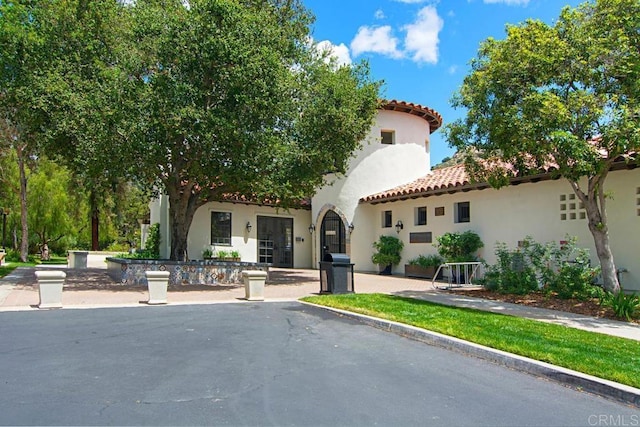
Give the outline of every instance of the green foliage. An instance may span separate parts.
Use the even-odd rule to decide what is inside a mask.
[[[506,244],[502,243],[497,243],[495,252],[497,259],[497,263],[487,268],[483,281],[484,286],[488,289],[509,294],[526,294],[539,289],[539,286],[535,271],[528,253],[519,249],[512,251],[508,249]]]
[[[160,232],[160,224],[156,223],[149,226],[149,233],[145,246],[145,251],[149,254],[149,258],[154,259],[160,258],[160,243],[161,239]]]
[[[72,184],[68,170],[43,157],[38,160],[37,167],[30,175],[30,189],[28,193],[28,216],[29,230],[37,237],[32,241],[37,242],[37,248],[42,248],[46,243],[52,253],[65,253],[81,225],[86,223],[86,205],[82,196]]]
[[[444,259],[440,256],[435,254],[428,255],[421,255],[408,261],[408,265],[416,265],[427,268],[430,267],[437,267],[444,263]]]
[[[620,292],[616,293],[607,292],[601,299],[601,304],[612,309],[614,313],[617,317],[631,321],[640,311],[640,296],[633,294],[626,294],[621,290]]]
[[[21,261],[21,256],[20,251],[9,249],[5,258],[6,261],[20,263]],[[28,255],[27,260],[28,263],[36,263],[37,259],[36,259],[35,255]]]
[[[457,232],[448,232],[438,237],[436,246],[440,255],[448,262],[468,262],[477,260],[476,252],[484,245],[478,234],[470,230],[461,233]]]
[[[223,195],[240,194],[257,201],[278,200],[281,206],[290,207],[312,194],[324,181],[325,171],[343,173],[354,150],[358,148],[372,125],[378,105],[380,83],[372,81],[366,62],[340,67],[308,41],[313,17],[300,0],[248,2],[229,0],[156,1],[118,2],[114,1],[94,2],[71,0],[67,2],[0,2],[0,117],[6,118],[16,132],[14,141],[31,144],[28,154],[44,149],[51,155],[60,155],[91,195],[91,212],[102,209],[109,202],[102,199],[122,177],[135,179],[147,191],[166,192],[169,198],[172,222],[171,259],[186,259],[186,237],[195,210],[204,203],[221,199]],[[136,223],[127,219],[125,224],[105,224],[120,229],[117,234],[130,241]],[[85,245],[85,237],[77,239],[77,245]]]
[[[203,255],[202,253],[203,259],[212,258],[213,256],[213,251],[211,249],[207,248],[208,249],[203,250]]]
[[[559,298],[566,299],[572,298],[585,299],[593,297],[597,290],[593,283],[600,269],[590,266],[588,250],[577,247],[575,238],[567,237],[567,241],[560,245],[555,242],[550,242],[543,245],[534,241],[531,237],[526,237],[522,246],[515,250],[511,250],[503,243],[497,243],[495,252],[498,262],[494,265],[488,267],[484,279],[484,287],[506,293],[525,294],[542,288],[544,292],[556,294]]]
[[[401,252],[405,244],[398,238],[394,236],[383,236],[385,235],[379,237],[378,241],[373,243],[373,247],[376,251],[371,258],[373,263],[381,266],[396,265],[401,261]]]
[[[494,187],[507,186],[511,177],[538,173],[553,164],[556,175],[568,179],[584,205],[601,262],[606,269],[602,274],[605,287],[617,293],[619,286],[606,233],[604,184],[612,163],[618,158],[640,150],[640,128],[637,123],[640,109],[640,53],[637,48],[640,44],[640,3],[636,0],[591,0],[574,9],[565,8],[553,26],[534,20],[508,26],[506,38],[502,40],[490,38],[481,44],[477,58],[472,61],[471,71],[452,100],[453,107],[466,109],[466,116],[445,127],[448,142],[460,151],[480,155],[467,157],[466,167],[473,180],[489,182]]]
[[[216,253],[216,257],[220,259],[228,258],[229,256],[229,252],[225,250],[218,250]]]
[[[0,278],[2,278],[9,274],[19,266],[17,264],[13,264],[11,265],[4,265],[0,266]]]
[[[593,294],[592,290],[594,281],[600,270],[599,267],[591,267],[588,249],[577,247],[577,238],[567,236],[566,241],[561,244],[550,242],[544,245],[533,242],[529,237],[525,242],[527,248],[535,257],[534,261],[543,283],[543,290],[552,293],[556,293],[558,297],[565,299],[573,298],[586,299]]]
[[[232,250],[230,253],[230,255],[232,258],[239,259],[241,257],[240,252],[236,250]]]

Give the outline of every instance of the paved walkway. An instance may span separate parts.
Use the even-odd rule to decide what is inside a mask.
[[[417,298],[454,306],[466,307],[534,319],[632,339],[640,341],[640,325],[561,312],[464,296],[433,288],[430,281],[406,278],[399,276],[381,276],[374,274],[355,273],[355,292],[362,293],[383,293]],[[104,268],[93,268],[78,270],[50,266],[41,268],[63,268],[67,274],[62,303],[64,308],[89,308],[144,305],[148,299],[146,287],[123,287],[111,279]],[[281,301],[296,300],[304,296],[318,294],[320,288],[318,271],[295,269],[271,269],[264,297],[268,301]],[[0,280],[0,311],[38,310],[39,297],[35,269],[22,267]],[[226,302],[244,302],[244,287],[240,285],[229,286],[193,286],[171,287],[168,293],[169,304],[208,304]]]

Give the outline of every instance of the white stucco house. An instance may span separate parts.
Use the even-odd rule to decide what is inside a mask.
[[[513,248],[528,235],[540,243],[565,240],[567,235],[577,236],[579,245],[590,249],[593,263],[598,264],[592,237],[587,227],[585,213],[567,181],[563,179],[554,180],[546,174],[514,180],[510,186],[496,190],[485,184],[471,184],[462,165],[430,170],[430,135],[443,124],[440,114],[426,106],[394,100],[384,102],[361,149],[352,160],[346,175],[341,177],[327,176],[327,185],[317,190],[308,208],[285,211],[276,207],[242,202],[213,202],[200,207],[196,213],[188,237],[188,252],[191,259],[201,258],[204,249],[238,251],[243,261],[271,263],[274,267],[317,268],[325,246],[331,252],[348,254],[357,271],[377,271],[371,260],[372,244],[381,235],[395,235],[404,241],[403,259],[394,272],[401,275],[404,263],[420,254],[437,253],[433,244],[438,236],[447,232],[472,230],[479,234],[485,244],[480,256],[490,263],[496,262],[493,250],[496,242],[504,242]],[[612,246],[623,288],[628,291],[640,290],[640,169],[621,161],[607,178],[607,191],[613,195],[607,205]],[[170,240],[167,199],[163,196],[151,203],[151,223],[160,223],[162,241],[161,256],[169,255]]]

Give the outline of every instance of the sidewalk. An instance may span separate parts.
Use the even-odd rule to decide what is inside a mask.
[[[465,307],[539,320],[640,341],[640,325],[606,319],[602,319],[545,309],[487,300],[460,295],[433,288],[430,281],[406,278],[401,276],[382,276],[374,274],[356,273],[354,281],[356,293],[383,293],[421,299],[453,306]],[[111,279],[104,268],[91,268],[83,270],[69,269],[63,266],[37,268],[60,268],[67,273],[62,303],[64,308],[92,308],[122,306],[144,306],[148,298],[147,287],[123,287]],[[311,270],[274,268],[270,272],[265,292],[265,301],[279,301],[296,300],[304,296],[318,294],[320,288],[318,270]],[[38,310],[39,299],[35,268],[21,267],[0,280],[0,311]],[[243,302],[245,290],[242,285],[226,286],[189,286],[168,288],[168,304],[203,304]]]

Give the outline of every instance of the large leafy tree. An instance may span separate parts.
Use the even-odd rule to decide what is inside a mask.
[[[126,17],[124,6],[116,1],[68,0],[49,1],[29,0],[0,0],[0,149],[15,151],[19,171],[20,209],[22,221],[21,257],[25,260],[28,252],[27,170],[30,163],[35,164],[41,153],[59,154],[77,175],[83,176],[82,182],[95,196],[103,195],[115,178],[123,175],[126,170],[119,158],[120,150],[111,151],[118,145],[109,143],[122,134],[116,124],[128,123],[121,117],[129,112],[121,94],[130,87],[119,83],[126,77],[120,64],[127,58],[125,51]],[[94,197],[92,209],[95,228],[97,231],[97,213],[100,197]]]
[[[508,26],[506,39],[501,40],[489,39],[482,43],[477,58],[472,61],[472,69],[453,101],[454,106],[467,108],[466,116],[447,127],[447,134],[450,144],[473,155],[467,158],[467,169],[476,180],[486,179],[496,187],[506,185],[514,174],[525,175],[553,165],[559,175],[567,179],[571,187],[584,206],[600,263],[605,288],[616,293],[620,289],[609,239],[606,209],[605,181],[615,161],[625,157],[632,162],[640,146],[640,0],[595,0],[573,8],[564,8],[554,26],[531,20],[519,25]]]
[[[258,202],[271,201],[288,208],[310,195],[323,183],[323,173],[327,171],[343,172],[352,153],[371,126],[377,105],[379,84],[370,80],[365,64],[339,67],[332,63],[310,43],[309,30],[312,17],[299,0],[191,0],[187,3],[180,0],[138,0],[130,9],[134,19],[135,45],[140,49],[143,67],[134,74],[145,85],[141,92],[137,132],[126,147],[137,167],[139,179],[167,193],[170,203],[171,241],[171,259],[187,260],[187,235],[196,209],[208,201],[240,197]]]
[[[31,172],[30,187],[28,194],[29,211],[28,212],[30,231],[36,238],[31,240],[40,252],[47,245],[49,249],[59,253],[62,249],[66,249],[79,233],[78,228],[86,223],[81,220],[87,209],[86,197],[82,192],[81,187],[74,187],[70,172],[65,168],[46,158],[41,158],[38,163],[37,169]]]

